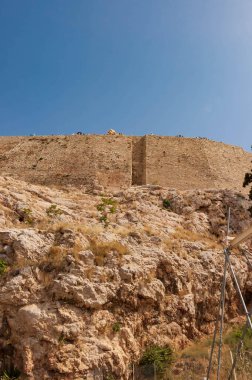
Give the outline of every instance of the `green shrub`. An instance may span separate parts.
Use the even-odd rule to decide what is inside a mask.
[[[102,198],[100,203],[96,206],[97,210],[101,212],[106,211],[104,210],[108,209],[108,212],[113,213],[117,212],[116,211],[117,201],[112,198]]]
[[[18,369],[14,369],[10,371],[4,371],[2,375],[0,375],[0,380],[16,380],[20,377],[21,373]]]
[[[32,210],[28,208],[24,208],[21,212],[21,214],[18,221],[23,222],[27,224],[33,224],[34,222],[34,218],[32,214]]]
[[[64,334],[63,333],[62,331],[58,339],[59,344],[65,344],[66,342],[66,338]]]
[[[167,209],[171,209],[171,201],[168,199],[163,199],[163,208]]]
[[[224,340],[224,343],[228,344],[231,348],[235,348],[237,344],[242,336],[243,332],[243,327],[236,327],[230,331],[229,332],[226,336]],[[252,332],[250,328],[248,328],[245,335],[243,342],[243,345],[246,350],[251,350],[252,346]]]
[[[0,259],[0,275],[4,274],[7,270],[8,266],[6,262],[4,260]]]
[[[173,353],[172,350],[169,346],[165,346],[161,347],[156,345],[152,345],[146,349],[141,358],[139,364],[142,365],[146,365],[151,364],[155,365],[155,366],[157,373],[162,373],[167,368],[171,365]]]
[[[108,215],[109,213],[112,214],[116,213],[117,207],[117,201],[112,198],[102,198],[100,203],[96,206],[97,209],[101,214],[99,221],[105,224],[106,227],[108,224]]]
[[[100,222],[105,224],[107,227],[108,224],[107,215],[102,215],[99,219]]]
[[[120,331],[121,327],[121,324],[119,322],[115,322],[112,327],[114,333],[115,332],[116,333]]]
[[[46,211],[47,215],[50,217],[54,217],[62,214],[64,212],[59,208],[56,206],[58,205],[52,204]]]

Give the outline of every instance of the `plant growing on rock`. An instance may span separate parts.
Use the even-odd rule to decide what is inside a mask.
[[[116,213],[117,207],[117,202],[112,198],[102,198],[100,203],[96,206],[97,209],[100,213],[99,221],[103,223],[106,227],[108,224],[108,215]]]
[[[65,344],[66,342],[66,338],[63,332],[62,331],[58,339],[59,344]]]
[[[121,326],[120,322],[115,322],[112,327],[113,332],[117,333],[118,332],[120,331],[121,327]]]
[[[0,275],[4,274],[7,270],[8,266],[6,262],[4,260],[0,259]]]
[[[140,360],[139,364],[142,365],[148,365],[153,364],[155,367],[157,373],[162,373],[171,365],[173,358],[173,353],[172,349],[168,346],[165,346],[161,347],[157,345],[152,345],[147,348],[143,354]]]
[[[47,208],[46,212],[48,216],[52,218],[53,217],[55,217],[60,215],[64,212],[61,209],[56,206],[58,205],[53,204],[48,208]]]
[[[32,214],[32,210],[28,208],[24,208],[21,212],[21,216],[20,214],[19,219],[20,222],[24,222],[24,223],[32,225],[34,222],[34,218]]]
[[[20,377],[20,373],[21,374],[19,370],[15,369],[14,369],[10,371],[4,371],[0,378],[0,380],[16,380]]]
[[[89,239],[90,244],[89,248],[93,253],[95,257],[95,261],[96,265],[101,266],[103,266],[105,262],[107,255],[111,252],[116,252],[119,256],[120,257],[128,253],[128,248],[119,242],[117,241],[111,241],[101,242],[95,239]]]
[[[171,208],[171,201],[169,199],[165,198],[166,199],[163,199],[162,205],[163,203],[163,208],[167,209],[168,210],[172,209]]]

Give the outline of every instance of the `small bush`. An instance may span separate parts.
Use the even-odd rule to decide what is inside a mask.
[[[105,224],[106,226],[108,224],[108,220],[107,215],[102,215],[99,219],[99,221]]]
[[[163,203],[161,204],[163,204],[163,208],[167,209],[171,209],[171,201],[168,199],[163,199]]]
[[[64,332],[62,332],[59,337],[58,340],[59,344],[63,344],[62,345],[66,343],[66,338],[64,334],[62,333]]]
[[[108,214],[115,214],[117,210],[117,201],[112,198],[102,198],[101,202],[96,206],[97,209],[101,214],[99,221],[105,224],[106,227],[108,224]]]
[[[20,216],[19,219],[20,222],[23,222],[27,224],[31,224],[30,225],[34,223],[34,218],[32,214],[32,210],[28,208],[24,208],[22,211]]]
[[[229,345],[230,347],[235,348],[235,347],[240,340],[241,336],[242,338],[243,331],[243,327],[237,327],[228,332],[224,340],[224,343]],[[243,347],[247,350],[251,350],[252,346],[252,333],[251,329],[248,328],[245,335],[243,342]]]
[[[4,260],[0,259],[0,275],[4,274],[7,270],[8,266],[6,262]]]
[[[119,322],[115,322],[112,327],[113,332],[117,333],[118,332],[119,332],[121,328],[121,324]]]
[[[151,364],[155,365],[155,366],[157,373],[162,373],[167,368],[171,365],[173,353],[171,348],[168,346],[161,347],[156,345],[155,345],[148,347],[143,354],[142,358],[140,360],[139,364],[142,365],[146,365]]]
[[[4,371],[2,375],[0,375],[0,380],[16,380],[20,377],[21,373],[19,370],[15,369],[14,369],[10,371]]]
[[[55,217],[60,215],[64,212],[61,209],[56,206],[58,205],[53,204],[48,208],[47,208],[46,212],[49,217]]]

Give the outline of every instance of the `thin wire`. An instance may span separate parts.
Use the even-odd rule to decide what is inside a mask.
[[[228,239],[230,228],[231,211],[231,210],[230,206],[228,209],[227,225],[227,229],[226,240],[226,248],[228,245]]]
[[[219,309],[218,312],[218,316],[216,320],[214,333],[211,348],[209,361],[207,373],[206,380],[209,380],[210,373],[211,371],[212,363],[214,348],[216,340],[217,333],[218,329],[218,326],[220,318],[221,302],[222,301],[220,297]]]

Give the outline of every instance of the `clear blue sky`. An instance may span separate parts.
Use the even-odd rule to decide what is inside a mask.
[[[151,133],[165,135],[201,136],[250,148],[252,139],[252,0],[247,0],[0,0],[0,135],[53,134],[68,134],[78,131],[89,133],[105,133],[110,127],[125,134],[141,135]]]

